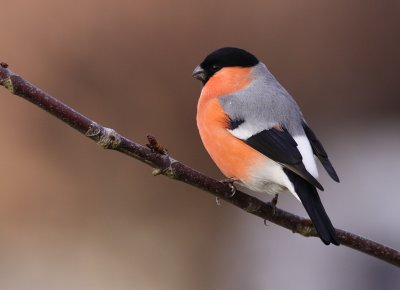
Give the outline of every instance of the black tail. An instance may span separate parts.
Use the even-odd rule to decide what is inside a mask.
[[[295,190],[315,227],[317,232],[324,244],[328,245],[331,243],[335,245],[339,245],[340,243],[338,239],[334,228],[323,206],[319,196],[315,187],[300,177],[289,170],[284,169],[285,172],[294,186]]]

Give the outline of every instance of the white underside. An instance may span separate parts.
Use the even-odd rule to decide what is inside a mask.
[[[288,190],[299,200],[294,188],[288,177],[284,172],[281,165],[271,160],[266,158],[266,162],[259,166],[254,168],[251,172],[251,177],[243,183],[246,187],[254,191],[262,193],[266,193],[272,195],[278,194],[286,190]]]

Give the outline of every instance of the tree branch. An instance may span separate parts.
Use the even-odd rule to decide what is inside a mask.
[[[9,70],[7,64],[0,62],[0,85],[4,86],[11,93],[21,97],[36,105],[96,142],[101,147],[121,152],[141,161],[155,168],[153,175],[161,174],[173,179],[178,180],[199,188],[244,210],[263,219],[274,223],[306,237],[318,236],[310,220],[303,218],[280,209],[274,209],[270,202],[266,203],[238,190],[232,197],[231,186],[215,180],[185,165],[169,156],[164,148],[158,144],[154,137],[148,136],[149,143],[146,147],[132,141],[121,135],[114,130],[100,125],[74,110]],[[338,238],[343,245],[385,261],[394,265],[400,267],[400,253],[391,248],[340,229],[336,229]]]

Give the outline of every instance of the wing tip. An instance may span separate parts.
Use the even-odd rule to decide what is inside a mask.
[[[340,180],[338,176],[336,175],[334,176],[330,175],[333,180],[338,183],[340,183]]]
[[[316,186],[319,190],[324,191],[324,189],[322,185],[316,180],[315,179],[316,183]]]
[[[314,153],[318,158],[325,169],[331,178],[335,181],[339,183],[340,181],[338,176],[336,172],[328,158],[328,156],[324,148],[321,143],[317,138],[315,134],[312,130],[306,123],[303,119],[302,125],[306,135],[310,142]]]
[[[323,166],[331,178],[335,181],[339,183],[340,183],[340,180],[334,168],[328,158],[320,158],[320,160]]]
[[[282,164],[282,165],[287,176],[289,171],[293,172],[295,174],[300,178],[319,189],[319,190],[324,191],[323,187],[320,183],[312,174],[307,171],[303,163],[297,163],[299,164],[291,165],[286,165]]]

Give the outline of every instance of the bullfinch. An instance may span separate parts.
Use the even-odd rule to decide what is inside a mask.
[[[290,191],[302,203],[311,219],[321,240],[327,245],[331,244],[340,245],[335,230],[321,202],[317,189],[324,190],[317,180],[318,173],[314,156],[318,158],[332,179],[339,183],[339,179],[321,143],[305,120],[296,102],[275,78],[263,63],[250,53],[239,48],[225,47],[210,53],[193,72],[193,77],[200,80],[203,85],[197,108],[197,124],[203,144],[213,160],[222,172],[229,180],[236,181],[253,191],[276,195],[286,190]]]

